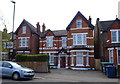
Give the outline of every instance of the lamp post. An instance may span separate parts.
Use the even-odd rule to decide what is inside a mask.
[[[14,41],[14,37],[13,39],[14,35],[13,32],[14,34],[14,26],[15,14],[15,3],[17,2],[13,1],[10,1],[14,4],[13,17],[13,25],[12,29],[13,27],[12,32],[12,41]]]
[[[11,49],[12,53],[12,57],[13,59],[14,51],[14,27],[15,15],[15,6],[16,2],[12,0],[11,2],[14,4],[13,15],[13,19],[12,32],[12,36],[13,48]]]

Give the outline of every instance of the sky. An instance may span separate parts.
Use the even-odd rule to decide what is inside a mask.
[[[44,22],[46,26],[46,29],[57,30],[61,30],[66,29],[66,28],[71,21],[79,10],[88,20],[89,16],[91,16],[92,20],[92,24],[95,25],[96,19],[99,18],[100,18],[101,21],[112,20],[114,20],[118,14],[118,3],[120,0],[13,0],[16,2],[15,9],[15,24],[14,31],[18,28],[21,23],[23,19],[25,19],[29,22],[36,27],[36,23],[39,22],[41,26]],[[13,9],[14,5],[11,1],[10,3],[11,0],[0,0],[0,30],[3,30],[4,26],[3,23],[5,23],[8,30],[8,32],[10,32],[12,31],[13,17]]]

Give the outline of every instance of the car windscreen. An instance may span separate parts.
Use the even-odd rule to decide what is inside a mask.
[[[12,63],[12,66],[16,68],[21,68],[26,67],[18,63]]]

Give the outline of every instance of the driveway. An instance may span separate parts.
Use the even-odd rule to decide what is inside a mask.
[[[38,79],[40,80],[38,81],[45,82],[118,82],[118,79],[116,78],[109,78],[100,71],[84,71],[76,70],[62,69],[51,69],[51,73],[36,73],[35,78]]]

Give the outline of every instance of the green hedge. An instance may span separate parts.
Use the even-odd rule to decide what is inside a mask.
[[[49,56],[46,54],[42,54],[30,55],[18,54],[17,53],[15,61],[16,60],[17,62],[28,61],[37,61],[46,62],[47,61],[48,63],[49,59]]]

